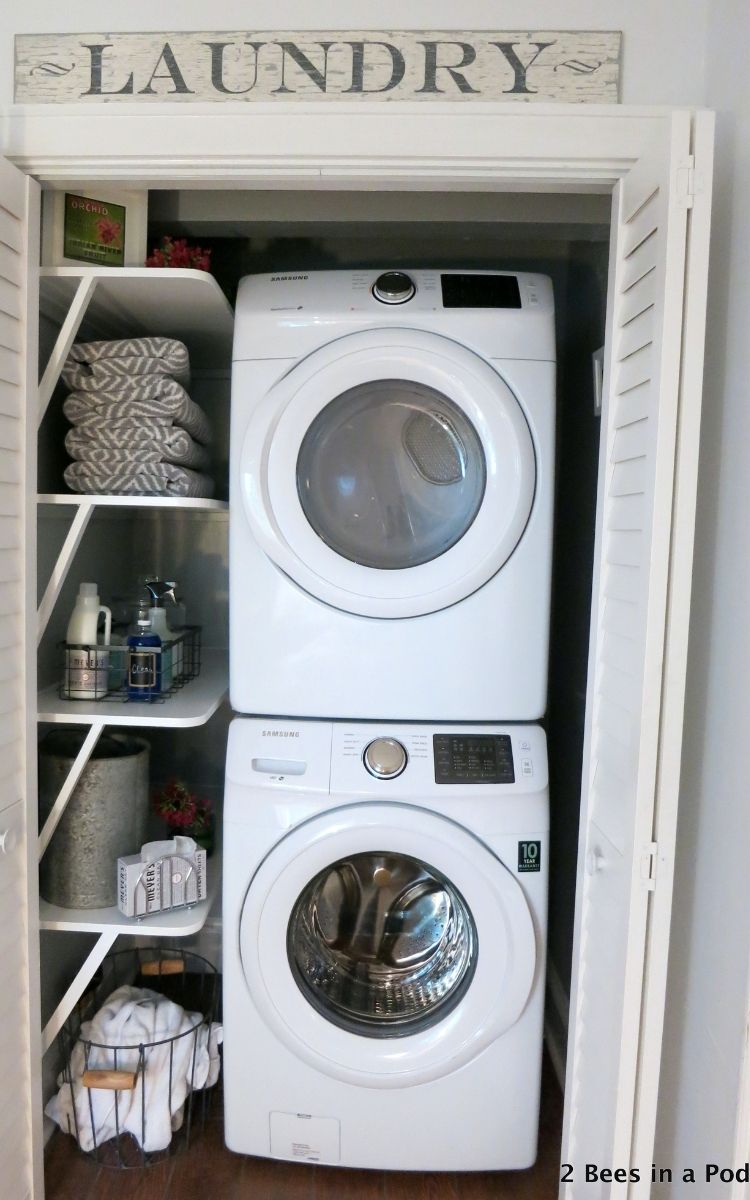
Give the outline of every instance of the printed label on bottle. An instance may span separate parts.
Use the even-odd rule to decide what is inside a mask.
[[[128,676],[128,685],[130,689],[151,690],[156,689],[158,676],[157,655],[151,650],[131,650],[129,657]]]
[[[80,647],[66,650],[66,664],[64,686],[63,690],[65,695],[71,698],[101,698],[106,694],[108,686],[109,652],[105,650],[99,650]]]

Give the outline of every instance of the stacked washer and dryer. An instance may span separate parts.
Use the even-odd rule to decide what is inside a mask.
[[[377,1169],[486,1170],[528,1167],[536,1156],[543,1013],[549,815],[546,741],[538,722],[545,711],[551,570],[555,404],[554,311],[548,278],[510,272],[361,270],[247,277],[239,286],[233,358],[230,506],[230,678],[235,719],[230,729],[224,814],[225,1126],[228,1147],[247,1154]]]

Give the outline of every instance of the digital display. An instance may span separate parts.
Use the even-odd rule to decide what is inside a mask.
[[[513,275],[445,274],[441,277],[443,308],[522,308],[519,286],[517,277]]]
[[[515,782],[511,740],[510,735],[435,734],[433,738],[433,746],[436,783],[441,784],[509,784]]]

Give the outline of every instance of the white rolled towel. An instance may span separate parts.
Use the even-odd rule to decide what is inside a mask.
[[[62,1073],[58,1079],[59,1092],[47,1103],[45,1111],[62,1129],[77,1137],[82,1150],[89,1152],[119,1133],[130,1133],[146,1153],[167,1149],[173,1132],[181,1127],[185,1101],[190,1091],[212,1086],[218,1078],[220,1064],[218,1047],[224,1037],[221,1024],[208,1025],[200,1014],[191,1013],[152,990],[123,986],[112,993],[90,1022],[84,1022],[71,1055],[69,1080]],[[133,1090],[88,1089],[81,1082],[86,1069],[114,1069],[139,1073]],[[149,1046],[142,1056],[140,1046]]]

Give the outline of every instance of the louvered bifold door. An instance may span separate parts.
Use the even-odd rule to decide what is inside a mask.
[[[24,634],[25,559],[23,529],[27,462],[24,450],[29,333],[29,206],[37,186],[4,160],[0,159],[0,763],[0,971],[0,1075],[3,1097],[0,1107],[0,1195],[20,1200],[32,1194],[31,1026],[30,1022],[25,797],[26,788]]]
[[[592,615],[582,789],[582,814],[567,1071],[562,1194],[566,1200],[629,1196],[629,1184],[600,1178],[603,1170],[644,1168],[630,1161],[637,1075],[649,905],[654,883],[653,829],[658,762],[680,370],[690,153],[690,114],[680,113],[654,119],[654,137],[648,151],[618,184],[614,194]],[[675,848],[661,844],[658,854],[670,862]],[[651,1033],[658,1062],[661,1025]]]

